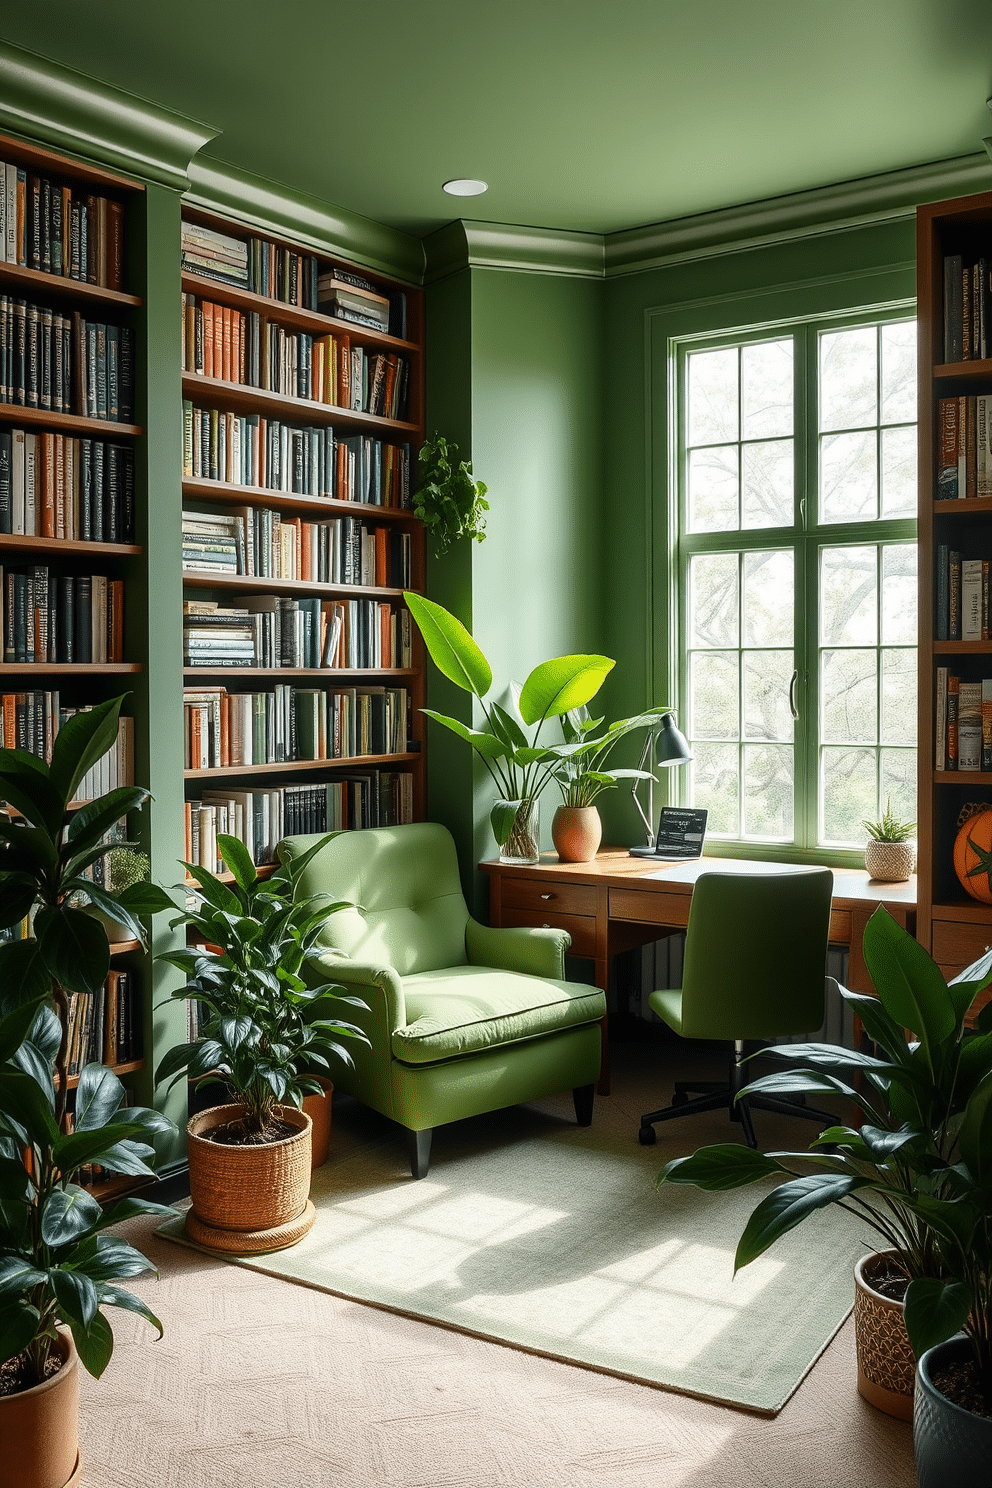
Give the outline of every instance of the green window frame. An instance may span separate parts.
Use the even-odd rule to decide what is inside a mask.
[[[904,304],[674,339],[676,528],[673,537],[678,614],[680,723],[692,746],[694,761],[678,773],[678,800],[710,809],[707,843],[721,853],[855,865],[863,860],[863,818],[879,815],[889,799],[899,816],[915,818],[916,714],[915,322],[911,308]]]

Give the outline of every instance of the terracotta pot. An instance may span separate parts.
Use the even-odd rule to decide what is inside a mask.
[[[923,1353],[919,1361],[914,1418],[914,1450],[919,1488],[955,1488],[988,1483],[992,1451],[992,1419],[974,1414],[944,1397],[934,1384],[932,1376],[941,1366],[967,1357],[971,1346],[966,1336],[959,1335]]]
[[[57,1373],[37,1386],[17,1394],[0,1396],[0,1488],[74,1488],[79,1481],[78,1420],[79,1371],[77,1354],[70,1333],[59,1331],[58,1349],[64,1361]]]
[[[557,808],[552,824],[552,838],[561,862],[587,862],[594,858],[602,840],[602,823],[596,806],[576,807],[562,805]]]
[[[332,1105],[333,1083],[325,1077],[314,1075],[323,1088],[323,1094],[307,1094],[303,1100],[303,1111],[310,1116],[312,1124],[312,1143],[311,1168],[316,1168],[326,1162],[329,1152],[332,1121]]]
[[[886,1252],[864,1257],[856,1264],[854,1273],[856,1288],[854,1311],[856,1348],[858,1369],[857,1386],[859,1393],[874,1406],[895,1417],[908,1421],[913,1418],[913,1398],[916,1360],[905,1326],[905,1304],[873,1290],[872,1276],[895,1253]]]
[[[865,851],[865,865],[870,877],[874,880],[884,882],[899,882],[908,881],[914,871],[916,855],[915,843],[909,842],[883,842],[872,839],[867,843]]]
[[[277,1107],[280,1118],[296,1129],[292,1135],[277,1141],[251,1146],[221,1144],[209,1140],[203,1133],[240,1117],[241,1106],[233,1104],[211,1108],[192,1117],[187,1124],[189,1173],[192,1207],[186,1222],[190,1237],[207,1246],[245,1253],[281,1249],[301,1238],[313,1224],[314,1210],[308,1199],[311,1168],[311,1117],[292,1107]]]

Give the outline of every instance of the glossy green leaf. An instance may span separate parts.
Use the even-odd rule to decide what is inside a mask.
[[[88,803],[72,814],[66,833],[66,842],[74,857],[84,853],[99,843],[116,823],[141,806],[149,797],[149,793],[145,788],[137,786],[121,786]]]
[[[110,1360],[113,1350],[113,1335],[109,1324],[101,1312],[97,1312],[86,1329],[82,1324],[67,1319],[80,1360],[90,1374],[97,1379],[101,1376]]]
[[[670,1161],[658,1176],[658,1183],[690,1184],[711,1191],[725,1191],[752,1183],[771,1174],[783,1172],[782,1165],[773,1158],[746,1146],[734,1143],[725,1143],[699,1149],[692,1155]]]
[[[961,1154],[976,1182],[985,1187],[992,1188],[992,1073],[988,1073],[979,1083],[968,1100],[961,1125],[958,1132],[958,1143]]]
[[[10,1060],[19,1049],[36,1023],[38,1008],[38,1001],[28,1001],[0,1018],[0,1063]]]
[[[32,1141],[39,1145],[46,1145],[54,1142],[59,1135],[52,1108],[46,1099],[45,1094],[30,1076],[20,1072],[0,1069],[0,1112],[14,1120],[27,1131]]]
[[[481,650],[462,623],[440,605],[420,595],[405,591],[404,600],[423,637],[427,650],[438,669],[458,687],[482,699],[487,694],[493,682],[491,669]]]
[[[142,1299],[122,1288],[104,1284],[99,1289],[100,1304],[133,1312],[148,1321],[157,1331],[159,1337],[163,1337],[163,1327],[161,1322]]]
[[[99,761],[115,743],[117,738],[119,714],[124,698],[120,697],[97,704],[91,708],[76,713],[61,726],[54,741],[50,771],[53,784],[66,804],[72,799],[79,784],[89,769]]]
[[[97,992],[104,983],[110,964],[110,953],[105,929],[95,918],[79,910],[63,906],[59,908],[45,908],[38,911],[35,918],[35,927],[40,955],[51,974],[63,987],[80,992]]]
[[[0,995],[15,1001],[33,1001],[50,993],[52,978],[40,953],[37,940],[29,938],[0,943]]]
[[[228,834],[217,834],[217,844],[222,860],[233,875],[236,881],[243,890],[250,892],[257,882],[257,875],[254,863],[244,844],[237,838]]]
[[[89,1231],[100,1217],[102,1211],[99,1202],[83,1188],[71,1184],[65,1188],[57,1188],[49,1195],[41,1215],[41,1235],[45,1244],[54,1248],[73,1242]]]
[[[812,1212],[844,1198],[867,1185],[865,1179],[844,1175],[816,1174],[791,1180],[781,1185],[761,1201],[750,1217],[738,1245],[735,1258],[735,1272],[761,1255],[778,1239],[797,1225]]]
[[[9,929],[24,920],[33,907],[38,891],[38,884],[25,874],[0,874],[0,930]]]
[[[895,1023],[916,1033],[932,1058],[935,1047],[951,1034],[956,1022],[954,1006],[941,972],[922,946],[893,920],[886,910],[880,906],[869,919],[864,936],[864,952],[866,964],[883,1007]]]
[[[911,1281],[905,1299],[905,1324],[916,1356],[956,1335],[967,1321],[970,1311],[970,1294],[968,1288],[958,1281],[929,1278],[916,1278]]]
[[[25,751],[0,749],[0,798],[16,808],[32,827],[44,828],[50,838],[54,838],[60,829],[64,815],[64,801],[55,787],[43,762]]]
[[[126,908],[132,915],[150,915],[174,910],[176,906],[169,894],[158,885],[151,882],[139,882],[117,892],[115,896],[120,904]]]
[[[102,1064],[87,1064],[80,1073],[76,1096],[74,1127],[77,1132],[88,1131],[105,1128],[125,1099],[124,1087],[116,1074]],[[125,1119],[130,1120],[130,1113],[125,1113]]]
[[[40,1321],[40,1315],[37,1309],[22,1297],[16,1297],[6,1305],[0,1305],[0,1359],[12,1358],[23,1351],[36,1337]]]
[[[481,731],[470,728],[458,720],[439,713],[431,709],[421,709],[425,716],[452,732],[469,744],[481,755],[490,759],[506,758],[510,754],[509,746],[495,735],[486,731]]]
[[[14,1158],[2,1157],[0,1161],[0,1202],[22,1201],[26,1196],[28,1191],[28,1176],[23,1162]]]
[[[521,717],[526,724],[531,725],[545,718],[557,716],[588,702],[596,693],[616,663],[606,656],[578,654],[554,658],[535,667],[526,680],[520,694],[519,706]]]
[[[526,747],[528,740],[516,718],[498,703],[494,701],[489,708],[493,731],[510,749]]]
[[[47,1281],[47,1272],[40,1269],[25,1257],[14,1255],[0,1255],[0,1300],[6,1301],[11,1295],[22,1294]]]
[[[98,1293],[96,1284],[85,1274],[55,1267],[50,1274],[50,1283],[58,1301],[61,1316],[68,1323],[75,1323],[85,1328],[89,1327],[98,1310]]]

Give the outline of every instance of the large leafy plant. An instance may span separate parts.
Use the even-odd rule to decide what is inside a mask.
[[[691,1184],[710,1190],[727,1190],[776,1175],[788,1178],[757,1204],[737,1247],[735,1270],[749,1263],[810,1214],[834,1202],[858,1215],[895,1253],[907,1279],[905,1324],[917,1354],[964,1329],[971,1339],[976,1367],[987,1400],[992,1406],[992,1002],[984,1006],[971,1033],[965,1020],[978,992],[992,981],[992,952],[948,984],[926,951],[880,907],[869,920],[864,939],[865,957],[878,997],[843,992],[879,1052],[872,1054],[824,1044],[789,1045],[765,1050],[806,1067],[757,1078],[739,1093],[839,1095],[856,1104],[863,1116],[859,1128],[840,1124],[824,1129],[806,1153],[760,1153],[735,1144],[714,1145],[667,1164],[658,1181]]]
[[[535,799],[552,779],[557,763],[583,745],[540,743],[540,735],[546,723],[586,704],[596,694],[615,663],[608,657],[592,654],[565,655],[542,663],[533,669],[520,689],[513,688],[516,715],[495,701],[485,701],[493,683],[492,670],[480,648],[460,621],[438,604],[414,593],[403,595],[436,666],[453,683],[479,700],[488,727],[479,731],[431,709],[423,709],[426,715],[468,743],[478,754],[505,802],[493,808],[492,823],[497,842],[503,845],[513,828],[515,813],[507,803]],[[534,727],[529,739],[524,727]]]
[[[329,1069],[332,1058],[353,1063],[340,1038],[368,1041],[360,1028],[337,1017],[341,1004],[364,1007],[361,1001],[327,985],[311,991],[299,974],[305,959],[315,945],[327,915],[347,905],[297,897],[298,878],[310,860],[331,838],[325,837],[301,855],[279,866],[269,878],[260,878],[245,847],[237,838],[220,834],[217,845],[234,881],[230,885],[202,868],[184,865],[196,881],[182,889],[195,903],[171,923],[188,926],[198,946],[162,954],[186,976],[186,984],[171,996],[196,1001],[205,1015],[196,1039],[170,1049],[159,1065],[157,1079],[186,1077],[221,1081],[242,1110],[241,1123],[246,1140],[259,1140],[276,1134],[277,1107],[283,1103],[301,1107],[304,1094],[321,1092],[312,1071]]]
[[[19,1358],[24,1389],[43,1380],[59,1323],[69,1327],[83,1365],[98,1377],[111,1357],[114,1336],[102,1309],[117,1306],[140,1314],[161,1332],[161,1325],[142,1300],[118,1286],[119,1280],[154,1268],[138,1250],[104,1231],[132,1214],[172,1212],[135,1196],[104,1206],[76,1180],[82,1169],[97,1165],[109,1174],[139,1179],[153,1178],[151,1135],[172,1129],[172,1123],[158,1111],[125,1105],[125,1090],[114,1072],[95,1062],[83,1067],[76,1091],[73,1130],[68,1132],[66,1061],[71,993],[97,993],[109,970],[110,952],[106,930],[82,905],[85,899],[143,943],[146,931],[138,917],[171,906],[168,897],[155,885],[141,882],[118,893],[97,886],[85,873],[106,851],[105,834],[121,817],[144,804],[148,791],[123,786],[73,812],[68,808],[85,773],[114,744],[121,698],[74,715],[57,733],[49,765],[24,751],[0,749],[0,798],[14,810],[0,812],[0,928],[7,930],[30,917],[33,934],[0,944],[0,1361]]]
[[[571,750],[559,749],[554,752],[559,756],[552,773],[561,790],[564,806],[585,807],[592,805],[601,792],[616,787],[621,779],[654,778],[650,772],[633,768],[606,768],[608,759],[617,742],[632,731],[651,726],[661,715],[669,710],[667,705],[659,705],[633,717],[608,725],[602,734],[595,733],[603,726],[604,718],[592,719],[585,706],[571,710],[561,718],[561,728],[566,746],[572,746]]]
[[[490,504],[485,500],[486,484],[473,479],[470,463],[458,458],[458,446],[435,433],[421,447],[418,458],[418,482],[414,497],[414,512],[423,522],[439,553],[445,553],[455,539],[466,536],[478,541],[484,541],[485,516]]]

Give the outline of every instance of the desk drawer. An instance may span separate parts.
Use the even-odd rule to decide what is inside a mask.
[[[983,955],[992,945],[992,925],[979,925],[954,921],[935,921],[932,926],[933,958],[948,977],[955,975]]]
[[[611,920],[621,920],[675,927],[685,926],[688,922],[691,893],[677,894],[624,888],[609,890],[609,915]]]
[[[581,915],[596,915],[597,890],[595,886],[565,883],[521,877],[503,876],[501,886],[501,898],[503,907],[539,911],[553,911],[556,918],[562,914]]]
[[[570,954],[594,957],[596,953],[596,917],[562,913],[553,907],[534,911],[514,908],[504,910],[502,918],[504,926],[547,927],[564,930],[571,936]]]

